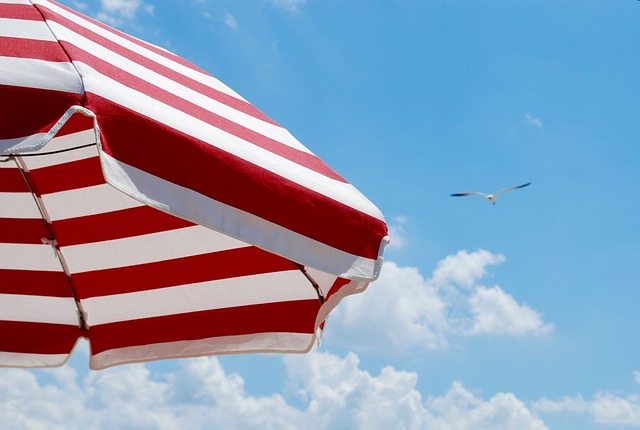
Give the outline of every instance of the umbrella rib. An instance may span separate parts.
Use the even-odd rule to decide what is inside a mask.
[[[2,156],[7,156],[7,159],[0,160],[0,162],[6,162],[16,157],[33,157],[49,155],[57,154],[71,151],[81,149],[92,146],[96,146],[96,143],[89,143],[91,144],[86,144],[74,147],[41,153],[16,154],[6,154]]]
[[[72,296],[76,305],[79,325],[80,329],[84,331],[88,331],[88,325],[86,321],[86,314],[79,300],[72,281],[68,266],[60,249],[50,224],[41,200],[39,199],[32,185],[25,174],[25,167],[22,163],[19,156],[12,155],[10,158],[14,160],[23,179],[29,190],[39,212],[42,220],[49,235],[49,238],[41,238],[43,244],[48,244],[52,247],[57,258],[61,266]]]
[[[315,290],[318,296],[321,306],[325,301],[325,297],[319,285],[313,278],[306,270],[304,266],[298,263],[294,262],[292,263],[298,268],[311,284]]]

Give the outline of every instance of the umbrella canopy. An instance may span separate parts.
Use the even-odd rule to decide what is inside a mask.
[[[383,216],[373,204],[280,126],[215,78],[173,54],[119,32],[50,0],[0,0],[0,364],[15,366],[56,366],[65,362],[79,337],[90,340],[92,368],[164,358],[261,351],[308,352],[328,313],[347,295],[363,291],[379,274],[388,231]]]

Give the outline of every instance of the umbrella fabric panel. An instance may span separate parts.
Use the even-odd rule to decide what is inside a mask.
[[[92,351],[91,366],[96,369],[127,362],[233,352],[272,351],[307,352],[329,313],[346,295],[362,292],[379,273],[388,228],[376,207],[280,126],[216,79],[174,55],[98,23],[50,0],[0,0],[0,98],[12,101],[1,105],[0,155],[0,175],[0,273],[7,282],[0,287],[0,330],[13,330],[0,341],[0,363],[20,365],[56,365],[64,361],[79,335],[89,339]]]
[[[68,281],[52,247],[47,241],[49,234],[35,201],[15,161],[0,162],[0,256],[0,352],[0,362],[6,365],[21,366],[55,366],[65,362],[77,339],[82,333],[78,325],[77,310]]]
[[[160,208],[291,258],[295,256],[306,264],[349,277],[371,279],[377,276],[381,243],[386,233],[386,226],[379,211],[353,187],[310,152],[283,128],[268,119],[222,83],[166,53],[79,15],[52,2],[38,0],[37,7],[83,77],[85,92],[84,105],[96,113],[100,127],[103,167],[108,181],[121,190],[155,207]],[[182,198],[184,188],[203,196],[202,205],[175,206],[174,200]],[[242,193],[231,192],[210,174],[233,172],[223,183],[244,188]],[[159,192],[152,197],[144,184]],[[226,222],[230,219],[243,220],[235,225]],[[299,212],[311,215],[300,217]]]
[[[20,4],[0,2],[0,75],[0,95],[3,101],[0,105],[0,117],[2,124],[0,131],[0,151],[12,146],[18,142],[11,143],[2,140],[27,137],[40,132],[48,131],[58,120],[70,106],[81,103],[84,91],[80,77],[40,14],[30,3],[25,1]],[[30,58],[24,58],[27,52]]]
[[[24,169],[23,185],[17,177],[7,182],[11,188],[21,190],[25,200],[35,206],[35,199],[24,190],[34,190],[47,222],[40,220],[38,233],[26,232],[49,269],[58,271],[60,279],[52,279],[39,272],[40,282],[32,282],[15,272],[10,294],[26,285],[40,295],[45,283],[49,296],[56,294],[65,297],[67,306],[62,319],[72,329],[65,345],[70,348],[80,334],[89,339],[92,353],[91,367],[100,368],[131,361],[232,352],[267,351],[305,351],[310,348],[322,319],[318,315],[326,315],[335,304],[322,305],[313,286],[295,263],[225,235],[149,207],[106,184],[102,177],[96,147],[83,147],[95,141],[95,131],[91,129],[76,131],[82,125],[91,125],[75,115],[69,124],[70,135],[65,128],[44,148],[18,160]],[[331,296],[337,278],[314,270],[323,293]],[[72,286],[86,325],[81,331],[68,281]],[[67,282],[54,250],[59,250],[69,277]],[[35,221],[40,214],[37,208],[21,209],[22,215],[28,212]],[[7,260],[3,252],[3,263],[14,268],[18,262]],[[38,234],[43,234],[50,244],[43,244]],[[0,316],[12,313],[0,306]],[[60,323],[52,315],[48,322]]]

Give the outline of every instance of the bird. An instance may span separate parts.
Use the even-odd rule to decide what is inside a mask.
[[[531,182],[503,189],[494,193],[490,194],[479,192],[475,192],[455,193],[450,195],[456,197],[465,196],[470,196],[475,195],[482,196],[486,198],[495,206],[497,196],[508,191],[510,191],[522,188],[529,186]]]

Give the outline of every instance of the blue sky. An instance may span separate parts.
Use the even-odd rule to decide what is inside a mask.
[[[4,428],[173,428],[532,429],[603,429],[640,427],[640,261],[640,186],[638,138],[640,134],[640,3],[633,0],[400,0],[396,1],[280,0],[64,0],[65,4],[183,56],[213,74],[286,128],[373,201],[386,216],[393,234],[382,275],[364,294],[347,298],[328,320],[322,346],[306,356],[259,355],[229,356],[123,366],[99,372],[88,372],[86,346],[80,346],[66,367],[50,370],[1,370],[0,417]],[[531,187],[501,196],[494,207],[480,197],[452,198],[451,192],[495,190],[531,181]]]

